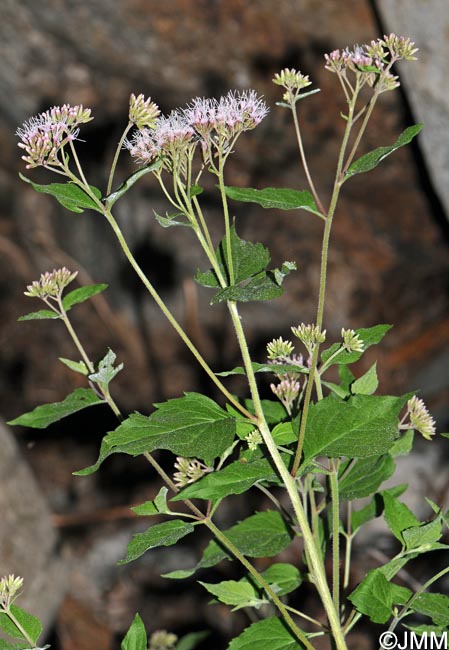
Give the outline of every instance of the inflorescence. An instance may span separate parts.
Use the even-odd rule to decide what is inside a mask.
[[[61,296],[64,289],[74,280],[78,273],[70,271],[64,267],[60,269],[55,269],[51,272],[46,272],[40,275],[40,279],[27,286],[27,290],[23,294],[29,297],[35,297],[43,299],[49,298],[57,298]]]
[[[25,150],[25,155],[21,158],[27,163],[26,168],[31,168],[39,166],[59,165],[58,152],[69,142],[77,139],[79,132],[79,126],[92,120],[90,109],[85,109],[82,105],[72,106],[65,104],[61,107],[56,106],[25,121],[21,128],[17,129],[16,134],[20,139],[18,146]]]
[[[240,92],[232,91],[218,99],[196,97],[186,108],[173,110],[169,116],[161,116],[156,119],[152,128],[140,128],[131,139],[125,142],[125,146],[137,161],[146,165],[160,159],[171,172],[179,157],[195,148],[200,142],[205,159],[211,164],[214,153],[226,153],[241,133],[255,128],[268,113],[268,108],[262,98],[253,90]]]

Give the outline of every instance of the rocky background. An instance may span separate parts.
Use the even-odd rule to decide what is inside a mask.
[[[37,195],[16,176],[23,168],[14,132],[25,119],[53,105],[81,103],[92,108],[95,120],[84,128],[78,150],[91,183],[104,188],[112,154],[126,122],[130,92],[149,94],[165,113],[197,96],[218,96],[231,88],[255,88],[272,108],[269,116],[256,131],[242,136],[228,167],[228,184],[306,188],[287,112],[275,106],[280,91],[270,80],[282,67],[295,67],[308,75],[321,92],[300,105],[309,163],[325,201],[329,196],[343,123],[338,113],[345,108],[334,76],[323,69],[323,54],[339,47],[365,42],[391,30],[412,36],[420,50],[418,62],[407,65],[401,90],[382,96],[365,141],[366,149],[394,142],[400,132],[413,121],[429,123],[418,143],[400,150],[368,176],[361,175],[345,185],[333,233],[326,324],[329,336],[337,336],[342,326],[396,325],[378,351],[382,392],[404,392],[420,386],[443,431],[447,426],[449,313],[448,282],[448,151],[449,87],[442,71],[448,22],[446,0],[428,0],[424,14],[420,1],[316,0],[174,0],[164,3],[154,0],[42,0],[0,0],[0,50],[3,65],[0,77],[0,296],[0,414],[6,421],[44,401],[60,401],[80,380],[57,361],[58,356],[74,357],[72,345],[56,322],[16,323],[18,316],[34,308],[23,294],[25,286],[45,271],[63,265],[78,271],[81,283],[108,282],[108,293],[73,311],[75,326],[93,358],[101,358],[109,345],[126,365],[114,384],[116,398],[123,410],[148,412],[153,402],[180,395],[184,390],[212,390],[130,272],[106,224],[92,213],[69,214],[47,196]],[[192,564],[196,549],[155,553],[129,568],[116,568],[131,534],[143,525],[129,518],[129,506],[155,495],[146,464],[114,457],[94,478],[76,479],[70,473],[91,463],[103,434],[114,425],[107,411],[71,419],[44,432],[14,431],[19,447],[8,456],[11,470],[0,473],[1,494],[20,494],[25,484],[41,491],[47,504],[28,525],[10,517],[0,536],[0,573],[24,573],[24,545],[32,558],[25,577],[32,584],[40,566],[48,566],[47,585],[34,590],[34,611],[46,617],[54,649],[113,649],[138,607],[149,629],[166,628],[179,632],[212,627],[215,648],[226,647],[226,638],[247,620],[230,618],[219,608],[206,608],[207,597],[176,584],[176,595],[157,572]],[[207,308],[208,296],[190,280],[196,268],[206,266],[184,229],[162,230],[151,215],[167,209],[155,184],[147,176],[117,207],[117,216],[137,257],[214,368],[230,368],[238,359],[232,330],[223,326],[223,310]],[[242,309],[253,353],[262,360],[265,343],[274,336],[287,335],[290,325],[314,320],[322,223],[306,214],[280,213],[234,204],[239,235],[269,245],[275,265],[294,258],[300,271],[286,281],[286,294],[277,301]],[[444,451],[426,457],[423,446],[416,474],[421,474],[423,491],[436,499],[445,499]],[[222,234],[219,207],[211,191],[207,196],[207,216],[217,241]],[[116,176],[123,178],[135,168],[125,153]],[[26,173],[39,183],[54,180],[38,169]],[[371,648],[368,634],[355,640],[356,649]],[[22,462],[32,467],[33,476],[15,472]],[[56,554],[54,528],[60,528],[61,549]],[[27,545],[7,543],[21,533]],[[13,511],[12,498],[2,499],[2,507]]]

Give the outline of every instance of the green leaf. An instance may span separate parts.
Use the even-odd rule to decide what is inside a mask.
[[[42,631],[42,624],[36,617],[26,612],[15,605],[11,605],[10,610],[13,615],[31,640],[36,645],[38,638]],[[27,638],[5,612],[0,612],[0,629],[5,632],[9,637],[27,640]]]
[[[403,146],[410,143],[416,135],[420,132],[423,127],[422,123],[408,127],[402,134],[401,134],[393,145],[389,146],[380,147],[364,155],[352,163],[345,174],[345,179],[346,179],[358,173],[363,173],[373,169],[383,160],[394,151]]]
[[[276,511],[267,510],[251,516],[224,532],[227,538],[245,555],[249,557],[274,557],[289,545],[294,534],[288,526],[281,515]],[[197,565],[189,570],[174,571],[164,576],[169,578],[178,579],[189,577],[202,568],[208,568],[214,566],[224,559],[231,559],[227,552],[216,541],[211,541],[206,548],[201,559]]]
[[[98,364],[98,372],[89,375],[89,379],[97,384],[104,389],[108,389],[109,384],[112,380],[123,368],[124,364],[122,363],[115,367],[113,366],[116,359],[116,355],[110,348],[103,358]]]
[[[136,615],[121,644],[121,650],[147,650],[147,636],[144,624],[138,613]]]
[[[38,320],[51,319],[60,319],[61,317],[59,314],[51,310],[40,310],[36,312],[32,312],[18,318],[18,321]]]
[[[200,285],[220,289],[211,300],[211,305],[230,300],[245,302],[256,300],[270,300],[282,295],[283,291],[281,285],[284,278],[290,271],[295,269],[296,265],[292,262],[285,262],[280,270],[276,269],[266,272],[265,270],[270,261],[270,255],[268,249],[260,243],[252,243],[239,238],[233,224],[230,234],[232,263],[234,275],[234,285],[221,288],[218,277],[212,269],[205,272],[197,272],[195,279]],[[223,238],[216,250],[217,261],[223,276],[229,278],[229,268],[228,249],[225,237]]]
[[[252,368],[255,373],[266,373],[281,374],[294,373],[309,374],[309,368],[296,364],[276,364],[252,362]],[[246,375],[245,367],[239,366],[227,371],[223,371],[215,374],[219,376]]]
[[[415,599],[410,606],[411,609],[417,613],[424,615],[429,616],[436,625],[448,627],[449,625],[449,598],[445,595],[437,593],[422,593]]]
[[[351,524],[352,532],[354,533],[365,524],[380,515],[379,509],[377,505],[376,500],[374,498],[369,501],[369,503],[361,509],[352,511],[351,518]]]
[[[87,300],[91,297],[100,293],[107,289],[108,285],[106,284],[96,284],[90,285],[83,286],[72,291],[65,295],[62,302],[65,310],[67,311],[76,304],[79,304]]]
[[[217,584],[207,583],[199,581],[199,583],[210,593],[217,597],[219,601],[225,604],[234,606],[237,609],[243,607],[260,607],[263,601],[258,596],[254,587],[247,581],[241,581],[229,580]]]
[[[390,450],[390,454],[394,457],[406,455],[412,450],[414,437],[414,432],[411,428],[403,434],[397,439],[393,445]]]
[[[261,402],[262,410],[263,410],[266,421],[269,425],[275,425],[284,420],[288,417],[284,407],[278,400],[274,401],[274,400],[263,399]],[[245,408],[253,414],[255,414],[255,410],[253,402],[251,399],[245,399],[244,404]]]
[[[142,516],[158,514],[168,514],[171,512],[167,504],[167,497],[168,489],[164,486],[162,486],[154,500],[146,502],[140,505],[131,508],[137,515]]]
[[[391,614],[393,602],[391,586],[386,577],[377,570],[372,570],[351,594],[348,598],[359,612],[369,617],[372,622],[381,624],[386,623]]]
[[[398,426],[398,415],[407,400],[407,396],[400,397],[356,395],[350,398],[345,402],[337,400],[331,396],[325,398],[317,403],[310,406],[304,445],[304,463],[320,455],[332,458],[344,456],[351,458],[360,458],[385,454],[393,444]]]
[[[266,650],[298,650],[305,647],[299,642],[297,638],[292,636],[289,630],[279,618],[272,617],[254,623],[244,630],[242,634],[232,640],[228,648],[228,650]]]
[[[280,446],[287,445],[298,440],[299,428],[297,426],[295,431],[292,422],[283,422],[276,425],[273,429],[271,433],[274,440],[276,444]]]
[[[242,286],[231,286],[218,291],[212,299],[210,304],[217,304],[226,301],[233,301],[244,302],[273,300],[279,297],[283,294],[283,290],[275,280],[272,274],[263,272],[252,278]]]
[[[388,479],[393,474],[395,467],[395,463],[389,454],[376,457],[372,457],[362,458],[356,461],[347,461],[340,466],[340,474],[343,478],[339,482],[341,500],[350,500],[367,497],[374,493],[384,481]]]
[[[425,545],[434,543],[439,541],[442,535],[442,521],[440,515],[432,521],[427,523],[423,523],[418,526],[413,526],[402,531],[402,536],[407,550],[417,549]]]
[[[356,380],[354,382],[351,387],[351,390],[354,395],[372,395],[377,389],[379,384],[376,367],[377,363],[375,362],[369,369],[366,373]]]
[[[78,213],[82,213],[87,208],[102,213],[96,202],[82,189],[77,185],[71,182],[63,183],[53,183],[46,185],[40,185],[33,182],[21,174],[19,174],[20,178],[31,185],[37,192],[50,194],[56,198],[60,204],[69,210]],[[97,199],[101,199],[101,192],[96,187],[90,186],[90,189]]]
[[[322,218],[324,218],[318,209],[312,195],[308,190],[300,191],[284,188],[267,188],[259,190],[257,189],[228,186],[224,190],[228,198],[243,202],[255,203],[264,208],[272,208],[284,210],[290,210],[303,209],[312,213]]]
[[[196,498],[215,501],[223,498],[231,494],[240,494],[248,490],[256,483],[263,480],[268,480],[277,478],[276,472],[271,464],[266,459],[262,459],[249,463],[243,463],[239,460],[232,463],[220,471],[213,472],[206,475],[194,483],[181,490],[171,501],[180,501],[186,499],[192,499]]]
[[[110,209],[117,200],[127,192],[134,184],[138,180],[143,176],[157,169],[161,166],[161,161],[158,160],[150,165],[140,169],[135,172],[125,180],[119,188],[104,198],[106,203]]]
[[[158,222],[162,227],[167,228],[177,226],[192,227],[191,223],[187,221],[182,221],[178,220],[178,217],[185,217],[184,213],[180,213],[168,214],[167,212],[165,218],[154,211],[153,212],[155,217]]]
[[[210,465],[215,457],[220,457],[233,442],[236,429],[236,420],[209,398],[197,393],[186,393],[184,397],[173,399],[161,404],[156,404],[156,411],[148,417],[137,413],[130,416],[114,431],[107,434],[103,439],[98,460],[94,465],[74,474],[79,475],[87,475],[95,472],[107,457],[115,453],[123,453],[135,456],[158,449],[166,449],[179,456],[200,458]]]
[[[30,646],[29,642],[23,641],[18,643],[14,642],[11,643],[3,639],[0,639],[0,650],[30,650],[29,646]],[[47,644],[42,648],[37,650],[45,650],[51,646]]]
[[[92,389],[78,388],[70,394],[61,402],[52,403],[39,406],[32,411],[24,414],[7,423],[11,425],[19,425],[42,429],[59,420],[72,414],[91,406],[104,403],[102,399],[98,397]]]
[[[282,596],[292,592],[300,586],[302,582],[302,577],[298,569],[294,565],[286,563],[276,563],[272,565],[262,573],[262,577],[269,583],[278,596]]]
[[[196,184],[194,185],[192,185],[189,190],[189,197],[192,198],[196,196],[201,195],[204,191],[204,189],[200,186]]]
[[[374,344],[378,344],[392,327],[393,326],[385,324],[371,327],[372,328],[364,328],[356,329],[355,331],[364,344],[364,348],[363,352],[349,352],[344,348],[343,348],[341,343],[336,343],[322,352],[321,358],[324,363],[329,360],[332,355],[336,354],[329,365],[340,364],[351,364],[360,359],[366,349]]]
[[[70,369],[85,376],[89,375],[89,371],[86,365],[83,361],[76,362],[72,360],[60,357],[59,360]]]
[[[173,520],[152,526],[145,532],[135,534],[128,545],[126,558],[118,562],[119,566],[130,562],[141,556],[147,551],[153,548],[161,546],[170,546],[177,543],[181,539],[194,531],[194,525],[179,519],[173,519]]]
[[[177,643],[174,650],[194,650],[198,644],[210,634],[208,631],[201,631],[197,632],[190,633],[182,637]]]
[[[402,532],[408,528],[420,526],[420,522],[405,504],[399,501],[398,498],[387,492],[383,492],[382,495],[384,502],[384,517],[389,528],[395,537],[402,543],[404,542]]]
[[[306,92],[302,92],[296,97],[295,98],[295,104],[299,101],[310,95],[316,94],[316,93],[320,92],[320,88],[317,88]],[[283,102],[276,102],[276,106],[284,107],[290,109],[291,109],[291,105],[287,103]]]

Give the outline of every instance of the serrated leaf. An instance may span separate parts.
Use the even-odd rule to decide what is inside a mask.
[[[72,414],[91,406],[105,403],[92,389],[78,388],[70,394],[61,402],[47,404],[36,407],[34,410],[24,414],[8,422],[9,425],[19,425],[42,429],[59,420]]]
[[[37,192],[49,194],[55,197],[59,203],[69,210],[78,213],[82,213],[86,207],[102,214],[102,211],[94,200],[82,189],[77,185],[71,182],[63,183],[53,183],[46,185],[40,185],[32,181],[19,173],[20,178],[31,185]],[[90,189],[97,199],[101,199],[101,191],[97,188],[90,185]]]
[[[62,302],[65,310],[67,311],[76,304],[79,304],[100,293],[107,289],[109,285],[102,283],[104,284],[99,284],[89,285],[83,286],[72,291],[65,295]]]
[[[286,563],[276,563],[272,565],[262,573],[262,577],[270,584],[278,596],[283,596],[297,589],[302,584],[302,577],[298,569],[294,565]]]
[[[227,287],[217,292],[211,301],[211,305],[220,303],[226,301],[233,301],[244,302],[274,300],[283,294],[283,289],[276,281],[272,274],[263,272],[252,278],[243,285]]]
[[[379,384],[376,367],[377,367],[376,361],[363,376],[354,381],[351,387],[351,390],[354,395],[372,395],[377,389]]]
[[[278,400],[274,401],[275,400],[261,399],[261,404],[267,424],[271,425],[275,425],[285,420],[288,416],[283,405]],[[250,399],[244,399],[244,405],[247,410],[253,414],[255,414],[254,402]]]
[[[36,312],[32,312],[18,318],[18,321],[38,320],[53,319],[59,319],[62,317],[55,312],[51,310],[40,310]]]
[[[154,500],[146,502],[140,505],[131,508],[137,515],[141,516],[159,514],[168,514],[171,512],[167,504],[167,497],[168,489],[164,486],[162,486]]]
[[[89,371],[86,365],[83,361],[76,362],[72,360],[60,357],[59,360],[70,369],[75,372],[82,374],[84,376],[88,375]]]
[[[339,481],[340,497],[343,501],[367,497],[374,493],[384,481],[391,477],[395,469],[395,464],[390,454],[377,457],[362,458],[356,461],[347,461],[340,466],[340,474],[344,477]],[[351,463],[351,469],[347,470]]]
[[[130,562],[136,559],[152,548],[163,546],[170,546],[177,543],[181,539],[194,531],[194,525],[188,522],[185,522],[179,519],[173,519],[173,520],[152,526],[145,532],[134,535],[128,545],[126,558],[118,562],[119,566]]]
[[[194,650],[198,644],[210,634],[208,631],[191,632],[183,637],[176,643],[175,650]]]
[[[37,618],[15,605],[11,605],[10,610],[13,615],[31,640],[32,640],[35,645],[42,631],[42,624]],[[9,617],[5,612],[0,612],[0,629],[4,631],[9,636],[16,639],[22,639],[26,640],[28,639]]]
[[[254,587],[247,581],[243,581],[228,580],[217,584],[207,583],[198,581],[207,591],[217,597],[219,601],[225,604],[234,606],[237,609],[243,607],[258,607],[262,604],[258,596]]]
[[[116,355],[110,348],[103,358],[98,364],[98,371],[89,375],[89,379],[103,388],[107,389],[112,380],[123,368],[125,364],[122,363],[115,367],[113,366],[116,359]]]
[[[343,402],[330,396],[310,406],[304,444],[304,463],[320,455],[332,458],[345,456],[349,458],[360,458],[372,456],[379,456],[388,452],[394,441],[398,426],[398,415],[409,397],[374,396],[356,395]]]
[[[251,516],[224,532],[227,538],[245,555],[249,557],[274,557],[289,545],[294,534],[282,517],[277,511],[267,510]],[[200,569],[214,566],[224,559],[231,559],[227,552],[219,545],[215,541],[211,541],[206,548],[201,559],[196,566],[189,570],[174,571],[163,576],[174,579],[183,579],[191,576]]]
[[[298,650],[305,647],[295,638],[281,620],[275,617],[271,617],[252,624],[239,636],[233,639],[228,647],[228,650],[259,650]]]
[[[406,455],[412,450],[414,437],[414,432],[411,428],[403,434],[397,439],[393,445],[390,450],[390,454],[395,457]]]
[[[387,579],[382,573],[377,570],[372,570],[351,594],[347,597],[355,607],[357,611],[367,616],[375,623],[383,624],[390,618],[393,602],[391,586]]]
[[[156,411],[148,417],[137,413],[130,416],[114,431],[107,434],[103,439],[98,460],[94,465],[74,474],[79,475],[87,475],[95,472],[107,457],[115,453],[123,453],[135,456],[158,449],[166,449],[177,455],[189,458],[194,457],[205,461],[208,466],[212,464],[214,458],[219,457],[232,444],[236,429],[236,420],[209,398],[197,393],[186,393],[184,397],[169,400],[161,404],[156,404]]]
[[[329,366],[336,364],[350,364],[359,360],[367,348],[375,344],[378,344],[392,327],[391,325],[384,324],[366,328],[361,328],[354,330],[364,344],[364,348],[363,352],[349,352],[344,348],[343,348],[341,343],[336,343],[322,352],[321,357],[323,363],[327,362],[331,356],[335,355]]]
[[[231,199],[243,202],[255,203],[264,208],[272,208],[284,210],[291,210],[302,209],[324,218],[318,209],[312,195],[308,190],[300,191],[284,188],[271,188],[257,189],[228,186],[225,189],[226,196]]]
[[[215,501],[232,494],[240,494],[246,491],[259,481],[276,479],[277,475],[271,464],[266,459],[262,459],[249,463],[243,463],[239,460],[232,463],[220,471],[213,472],[206,475],[194,483],[182,489],[171,501],[177,501],[196,498]]]
[[[397,497],[388,492],[386,493],[382,492],[382,496],[384,501],[384,517],[389,528],[395,537],[402,543],[404,542],[402,532],[408,528],[420,526],[420,522],[406,505],[399,501]]]
[[[299,427],[297,427],[295,432],[292,422],[283,422],[276,425],[273,429],[271,433],[273,438],[277,445],[283,446],[291,443],[297,441],[299,433]]]
[[[345,174],[345,179],[359,173],[363,173],[373,169],[383,160],[389,155],[399,148],[411,142],[416,135],[420,132],[423,127],[422,123],[421,123],[409,127],[400,135],[394,144],[390,146],[380,147],[364,155],[352,163]]]
[[[110,209],[117,200],[127,192],[134,184],[138,180],[143,176],[157,169],[161,166],[161,162],[159,160],[147,166],[142,168],[138,170],[132,174],[121,184],[119,188],[104,198],[106,203]]]
[[[121,650],[147,650],[147,636],[144,624],[138,613],[136,615],[121,644]]]
[[[418,526],[413,526],[402,531],[402,536],[407,550],[416,549],[425,545],[434,543],[439,541],[442,535],[442,522],[441,517],[437,516],[433,521],[427,523],[423,523]]]
[[[437,593],[422,593],[414,599],[410,606],[411,609],[417,613],[424,615],[429,616],[436,625],[448,627],[449,625],[449,598],[445,595]]]

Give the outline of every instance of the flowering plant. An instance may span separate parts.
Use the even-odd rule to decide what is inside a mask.
[[[325,56],[325,67],[337,76],[348,108],[329,206],[322,201],[308,168],[296,104],[315,92],[308,77],[293,69],[284,69],[272,80],[284,90],[279,106],[289,109],[309,189],[243,188],[225,185],[225,166],[241,134],[257,127],[269,109],[255,91],[231,92],[217,100],[200,98],[164,117],[151,99],[131,94],[128,123],[116,151],[105,194],[87,182],[75,149],[80,126],[93,119],[84,107],[57,106],[26,122],[17,132],[28,168],[42,166],[65,181],[41,186],[23,177],[35,190],[53,195],[63,206],[77,213],[89,208],[105,217],[134,271],[222,396],[219,403],[202,394],[191,392],[157,405],[151,414],[122,415],[111,394],[110,383],[123,368],[112,349],[95,365],[71,325],[68,310],[107,288],[101,284],[67,290],[77,275],[64,268],[43,275],[28,287],[25,295],[43,300],[47,308],[27,315],[21,319],[61,319],[79,352],[80,360],[60,359],[68,368],[86,377],[89,387],[77,389],[59,403],[42,405],[11,422],[40,429],[81,409],[106,402],[117,417],[119,426],[104,437],[96,464],[75,473],[82,476],[94,473],[111,454],[143,455],[163,481],[156,498],[132,508],[137,515],[162,515],[168,519],[134,536],[121,563],[132,562],[154,547],[172,545],[204,526],[213,536],[195,567],[166,574],[166,579],[179,580],[234,557],[242,567],[242,579],[200,584],[219,601],[237,609],[252,608],[254,622],[230,643],[229,650],[315,648],[315,637],[326,637],[332,649],[347,650],[347,637],[363,616],[393,632],[407,616],[417,633],[431,629],[440,635],[449,623],[449,597],[427,591],[449,568],[433,576],[415,592],[395,581],[401,569],[420,554],[448,548],[440,541],[449,516],[432,502],[433,519],[422,523],[400,499],[404,487],[380,489],[395,470],[395,457],[410,452],[415,430],[430,440],[435,433],[435,423],[421,399],[412,394],[397,397],[374,394],[378,387],[376,363],[358,378],[349,369],[369,347],[378,344],[391,327],[385,324],[361,329],[341,328],[341,339],[326,346],[324,323],[328,251],[332,226],[342,186],[354,175],[368,171],[419,134],[422,124],[408,127],[394,143],[356,157],[378,97],[400,85],[391,68],[398,60],[413,60],[417,50],[409,39],[390,35],[354,49],[337,50]],[[182,226],[191,228],[211,267],[195,274],[196,283],[214,292],[210,304],[225,303],[237,337],[243,365],[225,372],[215,372],[178,322],[132,254],[111,209],[142,176],[150,173],[156,178],[173,212],[155,217],[164,228]],[[316,322],[293,325],[291,341],[280,337],[267,343],[267,360],[252,360],[240,314],[241,303],[275,299],[283,293],[283,279],[297,268],[291,260],[272,270],[267,247],[241,239],[230,216],[229,201],[253,202],[266,209],[304,210],[323,223],[321,270]],[[370,570],[356,587],[349,582],[353,540],[364,526],[381,514],[401,548],[386,564]],[[213,520],[225,498],[260,489],[273,505],[222,531]],[[215,178],[223,212],[223,238],[214,244],[201,200],[201,177],[209,173]],[[38,635],[21,609],[12,610],[8,598],[3,599],[0,627],[13,636],[35,645]],[[315,618],[299,607],[297,596],[306,581],[314,586],[324,612]],[[192,648],[201,641],[201,633],[179,641],[174,634],[155,632],[149,647]],[[127,180],[113,190],[117,159],[125,148],[140,166]],[[136,615],[121,648],[145,650],[148,643],[143,621]],[[292,544],[300,551],[298,565],[273,560],[264,571],[258,571],[256,558],[274,558]],[[250,397],[233,395],[225,384],[227,375],[245,375]],[[270,374],[273,399],[262,401],[256,376]],[[173,453],[173,473],[167,472],[158,462],[158,449]],[[338,370],[338,381],[328,381],[328,369]],[[416,614],[429,618],[424,626],[412,620]],[[6,577],[0,587],[8,591]]]

